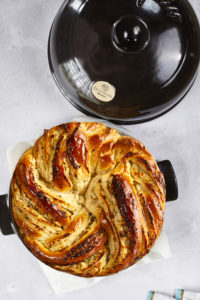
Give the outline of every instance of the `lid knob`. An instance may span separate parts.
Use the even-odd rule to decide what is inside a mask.
[[[115,22],[113,26],[113,42],[116,47],[120,50],[124,52],[133,52],[142,50],[146,47],[149,42],[150,38],[150,33],[148,28],[145,22],[140,18],[136,16],[131,15],[127,15],[122,17]]]

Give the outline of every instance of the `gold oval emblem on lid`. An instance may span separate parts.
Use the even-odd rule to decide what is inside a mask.
[[[116,92],[114,87],[109,83],[104,81],[96,81],[92,86],[92,93],[96,99],[97,99],[104,102],[108,102],[113,100],[115,96]]]

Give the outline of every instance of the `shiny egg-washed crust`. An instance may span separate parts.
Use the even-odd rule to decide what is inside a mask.
[[[128,267],[136,262],[149,252],[159,235],[162,228],[166,194],[164,178],[157,165],[155,160],[142,143],[131,137],[120,135],[117,130],[109,128],[102,124],[89,122],[83,123],[74,122],[66,124],[62,124],[44,132],[43,136],[36,141],[35,145],[26,151],[20,159],[15,169],[11,184],[12,213],[22,239],[34,255],[53,268],[86,277],[101,276],[112,274]]]

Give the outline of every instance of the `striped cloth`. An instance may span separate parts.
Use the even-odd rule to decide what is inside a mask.
[[[176,293],[176,299],[179,300],[200,300],[200,293],[198,293],[182,290],[184,289],[178,289]]]
[[[175,299],[167,295],[159,293],[153,291],[149,291],[149,293],[147,299],[148,300],[168,300],[172,299],[170,300]]]
[[[200,293],[198,293],[182,290],[184,289],[177,289],[175,297],[172,297],[165,294],[158,293],[153,291],[149,291],[148,295],[147,300],[174,300],[172,299],[181,300],[200,300]]]

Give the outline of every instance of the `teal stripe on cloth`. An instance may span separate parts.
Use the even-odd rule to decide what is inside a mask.
[[[147,300],[151,300],[153,298],[151,298],[153,294],[152,290],[151,292],[150,290],[147,298]]]
[[[181,296],[182,290],[180,289],[178,289],[176,293],[176,298],[177,300],[181,300]]]

